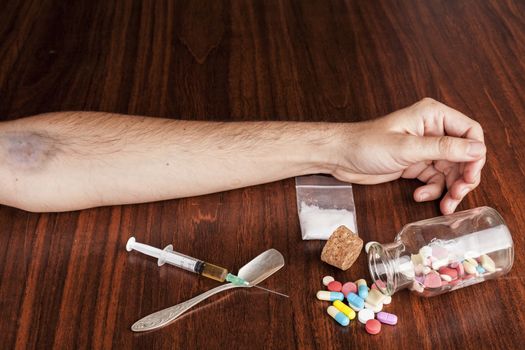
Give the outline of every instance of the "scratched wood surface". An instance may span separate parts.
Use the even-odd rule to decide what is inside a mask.
[[[399,326],[385,328],[379,336],[369,336],[356,321],[349,328],[341,328],[325,315],[326,305],[313,298],[323,275],[331,274],[344,281],[368,276],[364,256],[345,274],[320,262],[321,242],[300,240],[293,179],[250,188],[193,198],[54,214],[34,214],[0,205],[0,348],[64,348],[187,349],[254,348],[338,349],[349,348],[495,348],[508,349],[521,347],[525,336],[524,234],[525,228],[525,125],[525,2],[517,0],[469,1],[190,1],[9,1],[0,4],[0,116],[4,120],[58,110],[95,110],[186,119],[251,120],[357,121],[378,117],[430,95],[479,120],[485,129],[489,156],[480,187],[465,200],[460,209],[489,205],[501,212],[514,235],[517,259],[509,276],[430,299],[422,299],[401,291],[387,309],[399,315]],[[172,325],[150,334],[133,334],[128,327],[140,317],[185,300],[217,284],[167,266],[159,268],[154,260],[124,251],[125,242],[132,233],[140,241],[161,247],[171,243],[181,252],[236,269],[265,249],[276,248],[284,254],[287,266],[264,282],[264,286],[290,294],[290,300],[262,292],[237,290],[213,298]],[[438,203],[415,204],[410,197],[417,181],[398,181],[375,186],[355,186],[358,226],[362,239],[389,242],[405,223],[438,215]]]

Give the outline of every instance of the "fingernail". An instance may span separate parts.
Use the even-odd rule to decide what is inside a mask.
[[[468,192],[469,192],[469,188],[464,188],[460,193],[460,198],[461,198],[465,197]]]
[[[455,208],[455,206],[453,202],[449,202],[447,206],[448,212],[449,214],[454,212]]]
[[[420,201],[424,201],[428,199],[429,198],[429,194],[426,192],[422,192],[419,197]]]
[[[485,147],[483,143],[474,141],[469,143],[469,148],[467,154],[472,157],[478,157],[482,155],[485,149]]]

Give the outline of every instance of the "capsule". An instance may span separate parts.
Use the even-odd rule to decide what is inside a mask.
[[[316,295],[316,297],[320,300],[329,301],[342,300],[345,298],[344,297],[343,293],[339,292],[322,291],[318,291]]]
[[[344,326],[348,326],[350,321],[348,317],[334,306],[329,306],[327,309],[327,313],[341,325]]]
[[[354,293],[349,293],[347,296],[347,300],[348,302],[350,307],[355,311],[360,311],[364,306],[364,299],[362,298],[358,295]]]
[[[356,316],[356,314],[354,310],[345,304],[341,301],[339,300],[337,300],[333,302],[333,306],[334,306],[340,311],[344,314],[351,320],[353,320]]]
[[[360,279],[356,281],[356,283],[358,287],[358,292],[359,296],[363,299],[366,299],[368,295],[368,289],[366,281],[364,279]]]

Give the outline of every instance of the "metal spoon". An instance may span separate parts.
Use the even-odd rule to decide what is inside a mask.
[[[242,267],[238,272],[238,276],[249,282],[249,285],[239,285],[228,283],[214,288],[182,303],[173,306],[159,311],[149,315],[139,320],[132,325],[131,330],[137,332],[148,331],[160,328],[165,326],[172,322],[190,308],[211,296],[218,293],[229,289],[241,287],[245,288],[254,286],[270,276],[284,266],[284,259],[281,253],[274,249],[270,249],[262,253]]]

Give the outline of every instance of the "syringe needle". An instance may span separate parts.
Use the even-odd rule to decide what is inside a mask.
[[[255,287],[265,291],[279,295],[285,297],[289,298],[289,296],[285,294],[272,290],[256,285],[253,285],[253,287]]]

